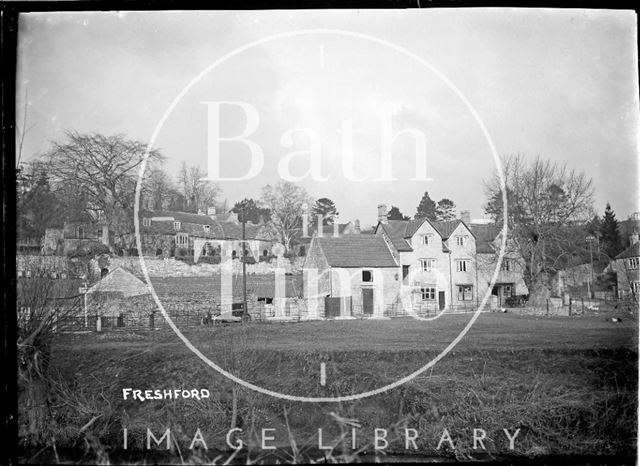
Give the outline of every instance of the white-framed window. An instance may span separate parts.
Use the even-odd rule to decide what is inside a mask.
[[[421,244],[426,245],[431,244],[433,241],[433,235],[431,234],[423,234],[425,235],[421,235]]]
[[[205,232],[208,233],[210,233],[210,225],[204,225],[203,227]]]
[[[437,259],[426,258],[428,259],[420,259],[421,270],[424,271],[431,271],[435,268],[436,260]]]
[[[635,270],[639,268],[640,264],[640,258],[636,257],[633,257],[628,260],[628,268],[631,270]]]
[[[504,258],[501,265],[501,270],[505,271],[509,271],[513,270],[513,264],[511,259]]]
[[[630,282],[630,289],[634,294],[638,294],[640,291],[640,282],[635,281],[631,281],[633,282]]]
[[[362,281],[365,282],[373,282],[373,274],[371,270],[362,270]]]
[[[457,285],[458,295],[458,301],[471,301],[473,298],[473,286],[471,285]]]
[[[459,272],[466,272],[469,268],[469,260],[463,259],[465,260],[456,260],[456,270]]]
[[[152,219],[144,217],[142,222],[143,226],[148,227],[152,226],[151,225],[151,220]]]
[[[181,246],[183,245],[187,245],[188,243],[188,234],[182,233],[178,233],[176,236],[176,244]]]
[[[174,230],[179,231],[181,228],[181,222],[179,221],[174,221],[173,224]]]
[[[420,289],[421,299],[424,301],[431,301],[436,299],[436,288],[434,287],[421,287]]]
[[[513,289],[512,285],[504,285],[502,290],[503,292],[503,296],[505,297],[509,297],[513,296]]]
[[[464,246],[466,242],[466,236],[465,236],[460,235],[455,237],[457,246]]]

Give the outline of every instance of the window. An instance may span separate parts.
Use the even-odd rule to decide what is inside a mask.
[[[183,233],[180,233],[176,235],[176,243],[179,245],[187,245],[188,243],[188,235]]]
[[[84,238],[84,228],[82,227],[77,227],[77,238],[82,239]]]
[[[373,276],[372,271],[368,270],[363,270],[362,273],[362,281],[365,282],[373,282]]]
[[[174,221],[173,226],[175,231],[176,230],[180,230],[181,228],[181,222],[179,221]]]
[[[456,270],[459,272],[465,272],[467,271],[469,266],[468,264],[469,260],[456,260]]]
[[[265,249],[263,251],[263,256],[266,256],[264,257],[268,256],[268,251],[269,250]]]
[[[634,281],[632,282],[630,282],[630,288],[633,293],[636,294],[640,292],[640,282]]]
[[[464,236],[456,236],[456,245],[459,246],[464,246],[466,239],[466,237]]]
[[[273,304],[273,298],[271,297],[258,297],[257,300],[257,302],[261,302],[265,304]]]
[[[432,236],[434,236],[430,234],[426,234],[421,236],[421,242],[422,244],[427,245],[432,243]]]
[[[639,268],[640,262],[640,258],[634,257],[635,258],[630,258],[628,261],[628,268],[631,270],[635,270]]]
[[[204,230],[206,233],[210,233],[210,225],[203,225]]]
[[[423,301],[428,301],[435,300],[436,295],[436,291],[435,287],[421,287],[420,290],[421,296]]]
[[[146,227],[150,227],[151,225],[151,219],[149,218],[143,218],[142,224]]]
[[[232,257],[234,260],[237,256],[237,252],[236,250],[232,250]]]
[[[420,262],[422,271],[431,271],[434,269],[436,261],[435,259],[421,259]]]
[[[513,289],[511,285],[504,285],[503,288],[503,296],[506,297],[511,297],[513,294]]]
[[[501,266],[501,270],[505,271],[509,271],[513,269],[512,264],[512,260],[510,259],[505,259],[507,258],[503,259]]]
[[[458,301],[471,301],[473,298],[473,286],[471,285],[457,285],[458,295]]]

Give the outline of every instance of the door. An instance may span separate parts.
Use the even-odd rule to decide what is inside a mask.
[[[443,291],[439,291],[438,294],[438,296],[439,310],[443,310],[445,307],[445,292]]]
[[[500,306],[502,305],[502,287],[497,285],[495,285],[492,289],[492,295],[497,297],[497,305]]]
[[[362,293],[363,313],[369,315],[373,314],[373,289],[369,288],[363,288]]]
[[[407,265],[403,265],[402,268],[402,279],[404,280],[409,274],[409,266]]]
[[[341,298],[337,297],[325,297],[325,318],[332,318],[339,317],[340,315],[341,302]]]

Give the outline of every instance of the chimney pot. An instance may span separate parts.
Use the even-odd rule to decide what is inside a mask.
[[[387,207],[385,204],[381,204],[379,205],[378,206],[378,221],[381,223],[388,223],[387,215],[388,215]]]
[[[317,216],[317,235],[318,237],[322,237],[323,235],[323,216],[319,214]]]
[[[462,220],[465,224],[469,225],[471,222],[471,217],[470,212],[469,210],[465,210],[460,212],[460,220]]]
[[[360,222],[359,219],[356,219],[354,223],[354,231],[356,234],[360,234],[361,232]]]

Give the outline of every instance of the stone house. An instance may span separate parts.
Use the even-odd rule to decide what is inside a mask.
[[[503,307],[507,298],[519,296],[528,295],[529,291],[524,279],[524,273],[525,267],[524,260],[512,242],[508,240],[506,246],[504,256],[494,284],[491,290],[491,306],[496,307]],[[476,255],[478,274],[478,294],[481,301],[491,285],[492,278],[498,264],[501,241],[501,227],[489,224],[473,224],[469,225],[476,238]]]
[[[354,316],[367,316],[375,318],[383,318],[386,309],[397,299],[399,288],[399,265],[390,248],[382,237],[373,235],[351,235],[322,237],[315,235],[312,239],[303,267],[304,296],[307,308],[308,318],[348,318]]]
[[[617,291],[620,298],[632,297],[637,300],[640,289],[640,243],[636,234],[634,237],[630,238],[631,245],[614,258],[610,265],[610,269],[616,273]]]
[[[427,219],[407,220],[387,220],[386,206],[380,205],[378,214],[379,220],[374,234],[383,237],[390,246],[400,265],[402,281],[401,292],[401,299],[410,300],[415,312],[473,307],[478,304],[478,278],[475,255],[476,251],[475,236],[466,224],[461,219],[444,222],[432,222]]]
[[[64,222],[63,228],[46,228],[42,248],[42,252],[46,255],[66,255],[75,250],[83,249],[88,250],[93,245],[100,244],[109,246],[109,232],[108,227],[97,222]]]
[[[143,211],[140,215],[140,231],[143,255],[171,257],[177,255],[180,249],[197,263],[202,256],[214,256],[221,257],[224,249],[233,258],[240,258],[242,254],[242,225],[238,220],[236,214],[220,216],[210,212],[210,215],[179,212],[159,212]],[[252,257],[256,261],[271,254],[272,241],[265,225],[257,225],[247,221],[245,227],[246,249],[247,255]]]
[[[470,225],[469,221],[459,219],[443,222],[433,222],[427,219],[407,220],[387,220],[387,207],[381,204],[378,208],[378,222],[373,235],[333,235],[329,237],[314,236],[303,268],[306,298],[311,308],[316,307],[323,316],[375,315],[405,315],[410,308],[418,314],[433,313],[443,310],[474,310],[486,295],[490,294],[489,309],[503,306],[506,298],[529,293],[523,278],[524,263],[519,255],[508,247],[493,286],[491,282],[498,263],[500,244],[500,231],[491,225]],[[336,305],[331,298],[343,298]],[[373,292],[373,304],[369,303]],[[374,291],[363,291],[370,288]]]

